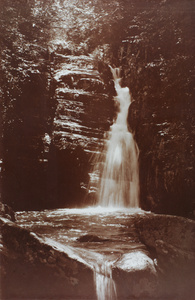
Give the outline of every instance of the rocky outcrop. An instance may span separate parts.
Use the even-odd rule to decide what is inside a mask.
[[[194,245],[195,237],[195,221],[180,217],[174,216],[163,215],[145,214],[147,215],[137,217],[135,220],[135,225],[138,231],[140,239],[144,242],[147,246],[155,248],[155,244],[157,240],[163,240],[164,243],[170,244],[175,247],[179,248],[184,251],[190,251],[195,252],[195,243]]]
[[[93,271],[88,267],[77,259],[70,248],[58,244],[51,241],[46,241],[35,234],[19,227],[9,220],[4,218],[0,218],[1,236],[1,247],[0,251],[1,257],[1,287],[2,285],[1,295],[3,299],[31,299],[52,298],[57,299],[61,298],[65,299],[73,297],[80,297],[92,299],[95,299],[95,294],[93,282]]]
[[[195,183],[192,174],[194,170],[194,128],[193,79],[192,75],[194,71],[192,65],[194,60],[193,53],[194,45],[191,38],[193,34],[191,28],[193,15],[191,1],[159,1],[142,3],[138,9],[135,17],[127,20],[129,29],[125,31],[125,37],[119,47],[119,51],[117,55],[118,64],[122,64],[124,84],[129,86],[134,100],[129,111],[129,124],[134,133],[140,152],[140,170],[141,204],[143,209],[161,213],[183,215],[193,218],[194,204],[193,196]],[[184,22],[180,23],[182,18]]]
[[[100,238],[100,237],[95,235],[91,235],[87,234],[88,235],[84,235],[78,238],[77,241],[82,243],[97,242],[97,243],[102,242],[106,242],[110,240],[108,239]]]
[[[98,156],[103,146],[103,139],[105,131],[109,130],[109,125],[112,121],[113,109],[112,94],[108,94],[108,88],[105,84],[98,69],[98,64],[91,55],[64,55],[60,54],[56,51],[53,55],[55,69],[55,98],[57,103],[49,152],[49,176],[51,183],[49,189],[49,201],[52,207],[68,207],[81,206],[85,204],[89,204],[89,200],[94,203],[95,199],[86,200],[89,188],[90,175],[93,165],[92,156]],[[97,184],[98,179],[90,185],[90,189],[94,189]]]
[[[55,91],[57,102],[57,106],[53,128],[53,144],[62,149],[69,147],[75,148],[76,146],[81,145],[85,151],[92,153],[99,151],[102,141],[104,132],[109,129],[108,120],[108,116],[112,122],[112,113],[110,109],[112,101],[112,97],[108,93],[105,85],[98,70],[97,65],[93,57],[81,55],[80,56],[68,55],[61,56],[63,63],[59,63],[55,66],[56,70],[55,73],[56,87]],[[58,57],[56,53],[56,58]]]
[[[124,253],[117,259],[113,265],[113,278],[116,284],[118,298],[123,299],[135,297],[139,299],[174,299],[174,300],[187,298],[192,300],[194,296],[194,292],[195,246],[195,222],[191,220],[174,216],[149,214],[137,215],[134,219],[134,224],[140,241],[145,245],[145,249],[141,250],[132,249],[132,252]]]
[[[186,297],[193,300],[194,280],[195,256],[195,222],[191,220],[175,216],[157,215],[149,214],[144,216],[140,216],[135,219],[135,225],[140,239],[147,247],[150,254],[156,261],[155,267],[158,273],[158,279],[159,283],[158,292],[161,295],[167,295],[168,298],[171,293],[175,299],[182,299]]]
[[[154,261],[150,256],[149,252],[145,251],[136,251],[136,250],[129,253],[123,254],[120,259],[116,261],[114,265],[113,272],[113,277],[116,283],[117,287],[117,294],[119,299],[131,298],[134,297],[139,299],[143,297],[150,299],[155,298],[158,294],[159,285],[158,276]]]

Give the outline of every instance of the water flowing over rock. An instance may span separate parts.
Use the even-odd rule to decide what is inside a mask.
[[[112,278],[112,267],[109,262],[105,261],[104,261],[101,266],[95,266],[94,276],[95,284],[96,288],[97,300],[117,300],[117,295],[116,286],[114,281]]]
[[[121,207],[125,206],[134,207],[139,207],[139,178],[138,155],[139,153],[138,148],[131,132],[129,133],[127,121],[128,110],[131,103],[131,97],[128,87],[121,87],[120,68],[113,69],[111,68],[114,80],[114,83],[117,94],[115,101],[117,109],[117,114],[116,119],[110,129],[107,142],[106,157],[100,183],[99,200],[99,204],[105,206]]]
[[[13,298],[13,294],[18,299],[24,298],[28,299],[45,297],[57,299],[61,298],[65,299],[79,297],[102,300],[125,299],[137,298],[142,299],[193,299],[195,255],[194,242],[195,222],[179,217],[141,213],[134,214],[123,211],[111,210],[110,212],[103,210],[98,215],[96,209],[59,209],[59,210],[36,212],[25,212],[17,213],[17,222],[20,226],[4,218],[0,218],[1,235],[2,235],[0,250],[2,265],[2,296]],[[109,238],[83,240],[78,241],[77,237],[81,236],[83,231],[89,231],[89,236],[93,236],[95,232]],[[102,230],[106,225],[107,231]]]

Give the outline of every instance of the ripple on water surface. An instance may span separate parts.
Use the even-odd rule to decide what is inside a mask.
[[[22,226],[40,235],[45,239],[46,243],[58,250],[64,252],[70,257],[83,263],[93,270],[94,274],[94,283],[96,288],[97,300],[113,300],[117,299],[116,285],[112,277],[112,270],[113,266],[125,269],[128,265],[128,272],[131,268],[138,269],[143,268],[149,259],[144,245],[140,243],[134,224],[134,219],[140,214],[146,213],[139,209],[124,209],[95,207],[90,207],[81,209],[60,209],[52,210],[20,212],[17,213],[17,223]],[[136,263],[134,260],[136,257]]]
[[[38,211],[25,211],[17,213],[17,223],[23,227],[28,229],[44,237],[52,239],[63,244],[68,244],[75,247],[87,248],[96,251],[108,252],[119,251],[125,251],[141,247],[133,223],[133,221],[137,214],[143,214],[144,212],[138,208],[134,209],[122,208],[106,208],[98,206],[99,207],[91,207],[79,209],[78,208],[70,209],[62,209]],[[79,241],[81,236],[86,236],[86,239]]]

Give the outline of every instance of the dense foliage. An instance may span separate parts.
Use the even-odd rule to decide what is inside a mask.
[[[42,16],[41,20],[34,10],[35,1],[28,2],[24,1],[1,1],[1,87],[3,132],[2,130],[2,155],[3,163],[2,167],[3,183],[3,201],[11,205],[15,208],[30,208],[32,199],[34,202],[33,206],[37,206],[39,202],[45,200],[45,166],[43,162],[46,155],[46,151],[44,143],[45,139],[45,134],[50,132],[51,128],[55,104],[54,99],[52,76],[52,65],[49,59],[48,51],[47,47],[48,37],[46,33],[49,29],[48,18],[44,13],[44,7],[41,8]]]

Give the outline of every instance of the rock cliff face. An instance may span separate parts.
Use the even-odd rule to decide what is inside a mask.
[[[124,82],[130,86],[135,101],[130,109],[129,120],[130,127],[135,131],[135,135],[140,151],[140,172],[141,200],[143,208],[155,211],[174,214],[187,215],[194,210],[193,196],[194,192],[193,168],[194,154],[194,127],[193,76],[194,70],[192,66],[194,45],[191,41],[192,31],[188,24],[192,24],[191,3],[188,1],[184,3],[177,1],[172,2],[167,1],[150,5],[150,10],[145,8],[130,22],[131,28],[124,43],[120,47],[120,60],[124,69]],[[133,31],[133,35],[129,33]]]
[[[57,49],[53,57],[55,68],[54,76],[55,82],[55,98],[57,102],[51,137],[51,144],[49,150],[49,171],[52,188],[50,188],[50,202],[55,197],[57,206],[80,206],[84,205],[84,198],[86,198],[88,191],[88,185],[93,164],[92,157],[98,156],[103,146],[103,138],[105,131],[109,130],[109,125],[112,121],[113,113],[113,108],[112,95],[109,95],[107,86],[105,84],[98,69],[98,63],[92,56],[82,55],[66,55],[60,54]],[[97,181],[93,186],[97,185]],[[94,189],[92,184],[91,189]],[[94,199],[89,200],[94,202]]]
[[[57,105],[56,112],[53,124],[53,143],[61,148],[67,148],[70,144],[73,148],[80,144],[86,152],[95,152],[99,151],[102,142],[103,134],[109,127],[109,122],[108,117],[112,118],[112,112],[108,112],[109,107],[111,107],[111,98],[107,92],[105,85],[96,66],[97,64],[92,57],[82,55],[78,56],[70,55],[59,55],[62,62],[57,64],[55,75],[56,84],[56,88],[55,92],[57,101]],[[56,58],[57,61],[58,56]]]
[[[3,135],[2,146],[3,201],[11,205],[16,209],[37,209],[47,207],[59,207],[81,205],[86,198],[89,176],[93,167],[91,156],[102,149],[103,135],[111,125],[114,113],[112,98],[114,91],[108,64],[122,67],[123,85],[130,88],[134,100],[129,111],[129,125],[134,134],[140,150],[140,170],[141,204],[142,208],[158,212],[193,216],[194,205],[193,201],[194,143],[193,63],[194,59],[193,28],[194,17],[192,2],[187,0],[163,1],[100,1],[43,1],[19,2],[3,1],[1,22],[2,70],[1,93],[3,101]]]

